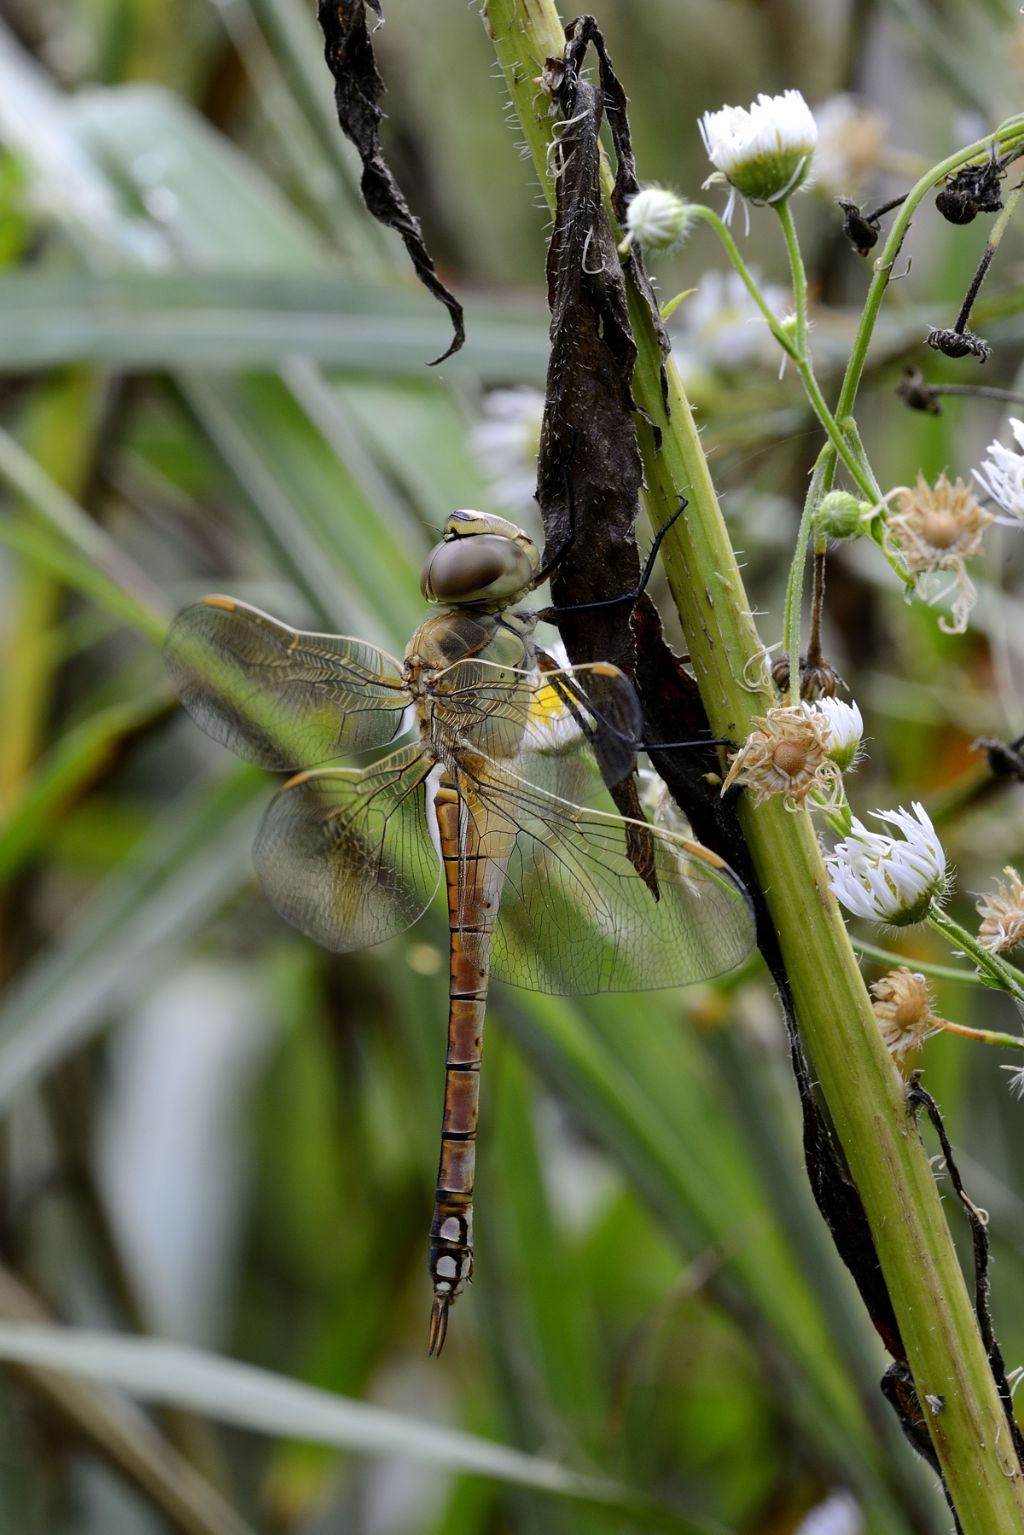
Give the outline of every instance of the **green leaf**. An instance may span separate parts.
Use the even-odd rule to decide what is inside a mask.
[[[449,1471],[490,1477],[543,1494],[572,1500],[620,1519],[627,1517],[644,1527],[687,1535],[726,1535],[723,1527],[655,1506],[649,1498],[598,1476],[583,1473],[453,1429],[442,1428],[174,1343],[39,1326],[0,1324],[0,1359],[71,1373],[116,1385],[146,1401],[174,1404],[257,1432],[327,1444],[361,1453],[410,1458]]]

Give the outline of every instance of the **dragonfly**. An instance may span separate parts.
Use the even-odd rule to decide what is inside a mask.
[[[428,1351],[438,1355],[445,1341],[450,1310],[473,1272],[473,1206],[484,1015],[491,973],[515,985],[562,995],[654,989],[706,980],[740,965],[754,944],[752,910],[745,889],[718,855],[677,832],[600,808],[599,794],[633,772],[644,723],[636,693],[622,671],[608,663],[561,667],[533,638],[544,612],[522,605],[548,572],[536,545],[519,527],[497,516],[462,509],[452,514],[422,570],[422,596],[438,608],[416,630],[401,661],[362,639],[296,630],[233,598],[213,594],[181,611],[170,628],[164,653],[170,676],[187,713],[212,738],[267,769],[292,773],[269,805],[254,845],[255,872],[279,915],[330,951],[343,952],[378,944],[404,931],[430,907],[443,877],[449,932],[449,1006],[440,1155],[428,1257],[433,1288]],[[337,760],[372,751],[377,756],[362,767],[339,766]]]

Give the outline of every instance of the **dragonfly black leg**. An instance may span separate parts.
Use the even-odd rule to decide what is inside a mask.
[[[669,531],[688,505],[688,499],[683,495],[672,515],[656,532],[638,585],[630,591],[613,597],[562,605],[550,605],[539,612],[537,616],[540,621],[551,622],[561,615],[625,604],[634,605],[647,588],[660,546]],[[558,554],[558,559],[564,557],[565,549]]]

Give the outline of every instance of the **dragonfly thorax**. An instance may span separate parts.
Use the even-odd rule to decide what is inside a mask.
[[[421,590],[428,601],[456,606],[477,606],[487,609],[501,609],[534,586],[541,558],[536,546],[528,536],[506,519],[469,510],[459,510],[449,517],[443,538],[428,555],[421,576]]]
[[[535,617],[529,613],[499,613],[473,608],[453,609],[430,616],[414,634],[405,653],[403,676],[414,701],[421,738],[438,761],[446,757],[446,745],[456,739],[471,752],[486,752],[490,757],[506,759],[517,755],[526,729],[532,694],[529,681],[536,658],[531,636]]]

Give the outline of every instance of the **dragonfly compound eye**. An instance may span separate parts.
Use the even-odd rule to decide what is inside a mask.
[[[421,576],[421,590],[428,601],[457,604],[477,602],[503,604],[526,590],[531,584],[536,571],[536,564],[522,543],[502,535],[481,533],[470,536],[451,538],[436,545],[428,557]]]

